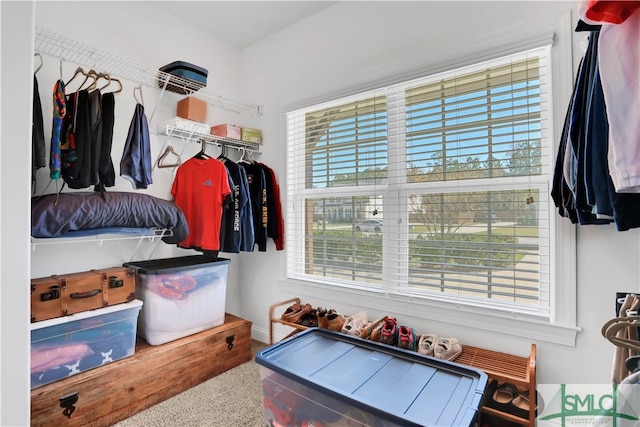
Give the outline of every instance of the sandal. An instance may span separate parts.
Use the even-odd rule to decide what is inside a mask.
[[[309,313],[312,309],[311,305],[307,303],[292,312],[287,314],[286,311],[282,316],[282,320],[285,321],[298,324],[303,316]]]
[[[529,393],[530,392],[526,391],[519,394],[511,401],[511,407],[509,411],[512,414],[524,419],[529,419],[530,408],[531,402],[530,404]],[[537,406],[535,409],[537,414]]]
[[[511,413],[512,409],[512,402],[519,394],[517,387],[514,384],[508,383],[499,384],[495,379],[490,385],[488,389],[486,406],[499,410],[503,412]]]

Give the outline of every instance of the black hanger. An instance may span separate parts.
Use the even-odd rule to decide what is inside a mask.
[[[631,373],[640,372],[640,356],[631,356],[626,359],[625,363],[627,368]]]
[[[201,140],[201,150],[193,157],[196,158],[204,160],[212,158],[210,156],[206,154],[205,149],[206,151],[206,142],[203,140]]]
[[[227,146],[224,144],[220,144],[221,150],[221,152],[217,159],[223,161],[228,160],[227,157]]]

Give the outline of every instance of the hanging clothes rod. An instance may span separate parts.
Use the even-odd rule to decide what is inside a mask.
[[[202,142],[237,149],[243,148],[254,153],[260,153],[261,144],[212,135],[183,129],[168,125],[164,125],[164,127],[159,129],[160,132],[170,137],[175,137],[194,142]]]
[[[262,114],[262,106],[244,101],[206,88],[202,88],[194,92],[190,81],[153,68],[142,65],[116,55],[111,54],[42,28],[36,26],[34,47],[36,52],[50,55],[66,61],[100,70],[109,74],[129,80],[137,84],[160,89],[164,88],[170,81],[172,85],[180,87],[188,94],[192,94],[197,97],[212,105],[236,112],[246,112],[256,115]]]

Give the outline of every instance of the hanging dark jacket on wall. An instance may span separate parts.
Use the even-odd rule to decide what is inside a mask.
[[[152,176],[152,165],[150,149],[150,140],[148,124],[143,105],[137,102],[128,133],[120,164],[120,175],[131,183],[134,189],[146,189],[149,185],[153,183]]]

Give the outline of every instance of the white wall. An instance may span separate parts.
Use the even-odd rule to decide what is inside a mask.
[[[264,115],[255,118],[211,108],[207,120],[213,124],[227,121],[263,129],[263,154],[259,158],[275,170],[282,188],[284,205],[286,159],[283,108],[337,94],[355,84],[388,78],[397,70],[417,56],[423,58],[433,51],[433,68],[446,57],[449,44],[460,45],[471,39],[569,10],[576,22],[575,2],[341,2],[240,52],[221,42],[185,26],[171,16],[144,2],[35,2],[35,24],[76,40],[145,65],[160,66],[175,60],[189,61],[209,69],[209,87],[265,105]],[[600,336],[600,326],[612,316],[615,291],[638,291],[638,231],[618,233],[613,226],[578,227],[578,323],[581,328],[575,348],[538,342],[539,383],[603,383],[609,380],[613,346]],[[253,334],[256,339],[267,340],[269,304],[298,294],[281,286],[285,273],[285,252],[277,252],[271,241],[266,252],[231,256],[227,295],[227,310],[253,322]],[[20,271],[12,284],[23,283],[26,292],[29,278],[64,271],[73,271],[119,264],[130,259],[131,253],[125,245],[76,249],[72,262],[50,248],[38,247],[30,256],[30,271]],[[401,314],[370,311],[371,316],[391,314],[420,331],[433,330],[459,338],[464,342],[524,354],[530,344],[527,340],[479,332],[470,325],[434,324],[427,315],[410,317]],[[9,231],[5,223],[7,200],[25,200],[24,187],[29,181],[28,156],[7,157],[4,149],[0,165],[3,171],[20,170],[9,186],[2,173],[2,242]],[[131,82],[125,82],[125,90],[116,98],[116,128],[112,153],[117,166],[134,105]],[[45,65],[38,75],[45,112],[50,104],[50,89],[59,75],[59,61],[45,55]],[[360,309],[359,301],[346,297],[313,300],[314,305],[331,306],[347,314]],[[149,193],[167,199],[172,178],[168,170],[156,171]],[[168,92],[159,107],[151,127],[175,115],[174,106],[179,97]],[[148,115],[157,101],[159,90],[143,88]],[[581,55],[579,47],[583,35],[573,35],[573,61],[575,66]],[[157,156],[163,142],[160,136],[152,134],[152,156]],[[14,261],[3,242],[3,274]],[[185,251],[164,246],[157,256],[183,255]],[[68,79],[78,65],[64,62],[63,77]],[[2,312],[16,305],[7,299],[3,289]],[[127,181],[119,181],[115,190],[132,191]],[[46,170],[38,173],[39,189],[46,185]],[[25,359],[26,348],[16,348],[14,357]],[[50,18],[59,15],[63,9],[66,26]],[[188,146],[184,159],[200,148]],[[28,138],[23,129],[12,138]],[[3,47],[7,17],[3,15]],[[29,85],[25,80],[21,93],[28,93]],[[28,390],[14,390],[17,395],[26,396]],[[3,75],[7,67],[3,48]],[[50,113],[45,113],[45,125],[50,122]],[[21,229],[25,242],[28,238],[27,231]],[[3,107],[6,94],[3,80]],[[3,329],[3,349],[7,346]],[[6,370],[3,350],[3,375]],[[3,411],[7,410],[3,393]]]
[[[33,67],[31,59],[33,6],[30,2],[1,2],[0,7],[1,23],[1,94],[0,187],[0,302],[0,335],[2,339],[0,351],[0,426],[28,425],[29,415],[28,409],[29,395],[28,370],[29,338],[27,313],[29,302],[28,284],[29,266],[29,251],[27,237],[29,233],[28,213],[29,209],[29,169],[27,160],[31,157],[28,143],[30,136],[32,102],[29,97],[33,86],[32,73]]]
[[[66,37],[74,41],[135,63],[154,68],[179,60],[193,63],[208,70],[208,88],[235,96],[240,85],[237,70],[239,66],[239,52],[229,45],[185,25],[166,12],[142,2],[37,2],[35,10],[35,25]],[[174,245],[161,244],[157,247],[151,242],[144,241],[134,253],[138,241],[126,241],[107,241],[100,245],[96,243],[37,245],[32,252],[31,277],[42,277],[50,274],[83,271],[88,268],[99,268],[121,265],[127,261],[197,254],[197,252],[178,248]],[[139,83],[121,78],[124,87],[122,92],[116,95],[115,118],[112,152],[117,184],[107,191],[134,191],[130,183],[119,175],[119,163],[136,103],[132,90]],[[154,161],[163,150],[167,137],[157,133],[158,126],[176,116],[176,104],[183,96],[167,91],[162,98],[160,88],[143,86],[143,100],[151,134],[151,156]],[[69,60],[61,61],[52,55],[43,55],[44,65],[37,75],[43,107],[46,139],[50,138],[51,108],[51,89],[60,75],[61,63],[63,80],[68,81],[79,65],[87,69],[93,64],[78,64]],[[161,168],[153,171],[153,182],[146,191],[135,190],[169,200],[175,169]],[[237,283],[239,263],[234,254],[224,254],[233,261],[229,265],[227,311],[239,315],[239,287]],[[228,121],[249,126],[251,117],[208,105],[207,123],[214,124]],[[48,177],[49,171],[48,167],[38,170],[36,194],[50,193],[62,184],[62,180],[51,183]],[[200,144],[173,139],[172,143],[176,151],[181,152],[183,161],[200,151]],[[62,27],[49,19],[61,10],[65,10],[65,19],[75,24]],[[75,90],[83,79],[79,77],[69,85],[69,90]],[[220,151],[210,145],[206,152],[216,157]],[[237,153],[231,149],[229,156],[233,158]]]
[[[438,68],[439,64],[455,61],[449,54],[475,41],[485,43],[510,28],[525,29],[544,18],[570,13],[574,68],[564,87],[568,96],[582,51],[580,45],[586,33],[572,33],[577,21],[577,2],[525,2],[521,1],[503,2],[429,2],[341,2],[244,50],[242,67],[244,89],[263,103],[265,112],[259,124],[265,135],[265,161],[275,167],[283,181],[286,168],[284,109],[344,93],[354,86],[367,86],[367,82],[393,80],[394,73],[401,72],[411,75],[416,64],[428,69]],[[578,232],[578,325],[583,329],[578,335],[575,348],[546,342],[538,342],[538,382],[543,383],[605,383],[609,381],[614,346],[600,335],[600,326],[614,314],[615,291],[639,291],[638,256],[638,230],[618,233],[613,226],[581,226]],[[345,313],[352,313],[362,308],[363,300],[346,293],[337,297],[333,294],[320,298],[304,289],[292,289],[285,281],[285,255],[269,252],[253,259],[250,269],[243,269],[242,286],[245,308],[244,315],[254,321],[254,331],[267,327],[266,308],[269,303],[295,296],[313,295],[313,305],[334,307]],[[477,330],[471,325],[438,324],[430,320],[428,312],[421,316],[409,316],[403,312],[387,313],[378,309],[366,309],[371,317],[390,314],[421,332],[438,332],[442,335],[455,336],[467,343],[522,355],[527,353],[531,340]]]

